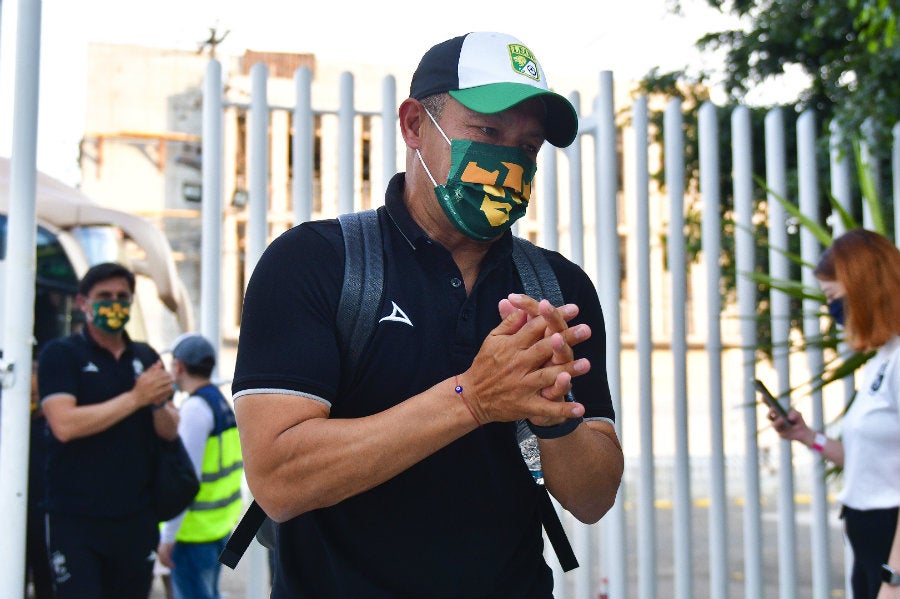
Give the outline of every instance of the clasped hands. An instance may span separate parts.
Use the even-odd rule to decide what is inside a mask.
[[[173,396],[173,378],[171,374],[165,370],[161,361],[157,361],[138,376],[133,390],[138,399],[139,405],[144,406],[152,405],[161,406]]]
[[[499,302],[498,309],[503,321],[485,339],[470,368],[460,375],[460,384],[466,389],[467,397],[481,422],[512,421],[527,418],[535,425],[551,426],[584,414],[584,407],[576,402],[564,402],[565,396],[571,389],[572,378],[589,372],[590,363],[586,358],[574,359],[573,347],[591,337],[589,325],[580,324],[570,328],[567,324],[578,315],[578,307],[572,303],[556,308],[546,300],[538,301],[524,294],[511,294]]]

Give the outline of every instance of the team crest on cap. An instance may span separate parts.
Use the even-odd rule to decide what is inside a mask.
[[[531,52],[526,46],[519,44],[509,44],[508,49],[510,56],[512,66],[515,71],[536,81],[540,81],[540,74],[537,64],[537,60]]]

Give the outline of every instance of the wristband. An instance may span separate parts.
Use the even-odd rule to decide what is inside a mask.
[[[823,451],[828,439],[827,440],[827,436],[820,432],[817,432],[813,443],[810,448],[820,453]]]
[[[156,404],[151,404],[151,407],[152,411],[156,411],[162,409],[172,400],[171,396],[170,398],[160,403]]]
[[[530,420],[526,420],[527,425],[533,434],[540,439],[553,439],[565,436],[574,431],[583,420],[583,417],[571,418],[559,424],[551,426],[541,426],[533,424]],[[565,402],[574,402],[574,397],[570,391],[565,397]]]
[[[532,433],[539,439],[553,439],[565,436],[574,431],[584,419],[581,417],[567,419],[565,422],[552,426],[539,426],[527,421],[527,424]]]

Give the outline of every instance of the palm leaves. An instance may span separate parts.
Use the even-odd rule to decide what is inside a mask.
[[[818,335],[805,335],[801,329],[800,335],[791,336],[789,351],[804,351],[811,347],[828,350],[831,357],[825,361],[820,372],[811,372],[811,379],[796,386],[792,391],[803,389],[807,393],[813,393],[833,382],[841,380],[851,375],[873,356],[875,352],[842,351],[843,330],[832,323]],[[871,229],[883,235],[888,236],[872,167],[866,160],[858,142],[854,142],[853,146],[862,201],[872,223]],[[826,301],[825,295],[817,288],[811,288],[797,280],[776,278],[766,273],[752,272],[743,274],[765,291],[774,290],[781,291],[801,305],[805,299],[822,303],[816,314],[823,315]],[[812,234],[823,247],[829,247],[833,241],[832,233],[812,216],[805,214],[794,204],[767,189],[769,197],[775,198],[797,225]],[[846,207],[829,195],[833,215],[839,219],[844,231],[861,227]],[[815,268],[798,255],[784,249],[775,248],[793,264],[802,268]],[[759,353],[770,353],[771,347],[759,347],[764,351]],[[765,182],[759,181],[761,187],[766,188]]]

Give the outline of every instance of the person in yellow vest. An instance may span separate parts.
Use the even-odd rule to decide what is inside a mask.
[[[241,485],[243,466],[239,439],[233,411],[218,388],[209,380],[216,362],[215,351],[209,341],[197,334],[187,334],[178,338],[172,348],[172,372],[177,388],[190,394],[180,408],[179,431],[202,485],[192,505],[180,516],[163,524],[157,553],[161,563],[170,568],[174,599],[220,599],[218,584],[220,569],[218,557],[242,511]]]

